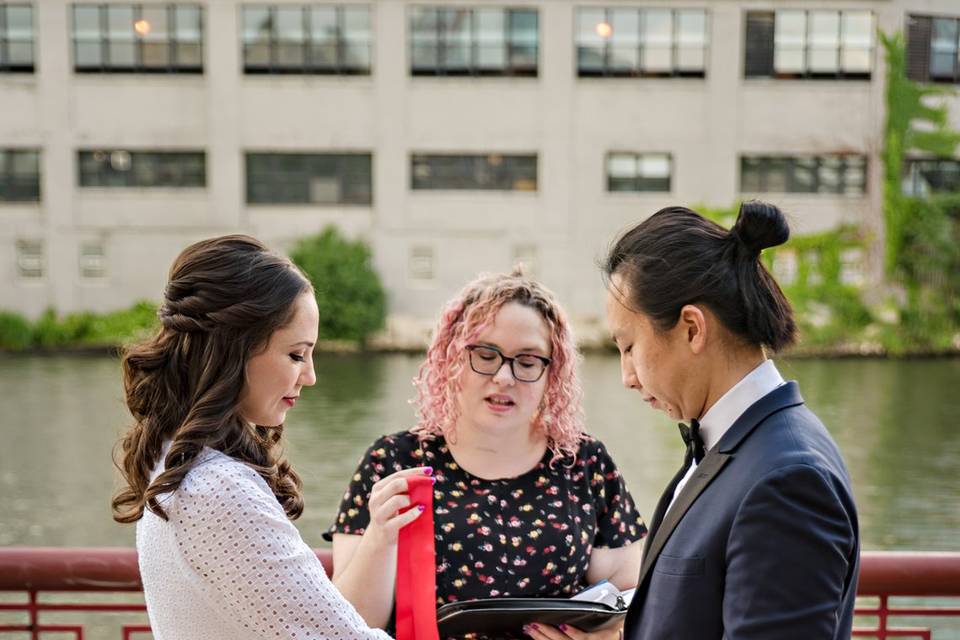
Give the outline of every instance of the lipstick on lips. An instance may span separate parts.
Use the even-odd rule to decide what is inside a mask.
[[[493,411],[499,413],[503,413],[509,411],[516,403],[508,396],[504,394],[492,394],[484,398],[484,400],[488,408]]]

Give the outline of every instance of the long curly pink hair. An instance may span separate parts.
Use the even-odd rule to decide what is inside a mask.
[[[484,274],[464,287],[445,307],[439,320],[431,345],[414,381],[418,397],[414,400],[419,421],[411,430],[422,439],[443,435],[447,440],[454,433],[460,410],[458,399],[461,390],[460,377],[466,363],[464,356],[466,345],[471,344],[492,322],[503,305],[513,302],[529,307],[540,313],[549,328],[551,344],[551,363],[547,369],[547,379],[541,409],[534,418],[533,426],[546,435],[549,447],[553,454],[551,463],[565,457],[575,458],[583,437],[582,392],[577,371],[579,358],[568,319],[551,292],[540,284],[524,276],[519,268],[508,274]]]

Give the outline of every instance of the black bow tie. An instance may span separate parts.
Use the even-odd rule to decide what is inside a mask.
[[[692,419],[690,427],[682,423],[678,425],[682,439],[687,447],[688,454],[691,455],[694,461],[699,465],[705,454],[705,449],[703,441],[700,435],[700,424],[696,419]]]

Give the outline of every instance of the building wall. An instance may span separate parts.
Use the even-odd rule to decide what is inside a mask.
[[[744,11],[783,8],[782,2],[699,0],[682,6],[708,8],[709,40],[706,79],[578,79],[575,66],[574,13],[578,6],[675,6],[663,0],[641,3],[546,0],[522,2],[539,9],[539,73],[537,78],[413,78],[408,70],[407,12],[413,1],[372,1],[373,65],[371,76],[251,76],[242,74],[239,2],[206,2],[203,75],[162,76],[73,73],[67,1],[34,2],[37,70],[34,75],[0,74],[0,147],[42,147],[42,201],[37,204],[0,204],[0,307],[35,316],[50,305],[62,311],[121,308],[140,298],[160,299],[168,266],[178,251],[196,239],[228,232],[249,232],[284,250],[302,236],[334,223],[348,235],[370,240],[394,318],[430,324],[445,300],[477,272],[509,269],[519,248],[535,247],[534,274],[555,290],[581,326],[597,328],[604,290],[596,264],[617,233],[668,204],[727,206],[746,194],[739,193],[739,154],[860,152],[869,156],[867,190],[863,196],[762,194],[788,211],[796,233],[811,232],[851,223],[879,229],[881,191],[879,158],[884,112],[883,48],[876,43],[872,81],[746,80],[743,73]],[[373,155],[373,204],[369,206],[248,206],[244,194],[244,151],[370,151]],[[77,185],[77,148],[205,149],[208,185],[201,189],[80,189]],[[537,192],[414,192],[410,187],[411,152],[531,152],[539,155]],[[607,193],[604,158],[617,151],[670,152],[673,166],[670,193]],[[907,11],[958,14],[954,0],[899,1],[848,0],[839,9],[871,9],[883,31],[902,28]],[[46,277],[34,283],[17,277],[15,241],[40,238],[45,242]],[[102,240],[109,268],[106,279],[84,281],[77,270],[81,242]],[[410,281],[410,251],[416,246],[433,249],[435,279],[421,283]],[[811,0],[801,8],[839,8],[832,0]],[[438,4],[469,7],[491,3],[447,0]],[[953,98],[953,122],[960,127],[960,100]]]

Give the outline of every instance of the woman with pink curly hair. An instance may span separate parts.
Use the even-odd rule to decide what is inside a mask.
[[[543,286],[517,272],[482,277],[468,284],[445,308],[416,380],[418,423],[409,430],[381,437],[366,452],[341,503],[339,515],[324,537],[333,541],[335,584],[371,626],[392,628],[398,529],[415,517],[416,509],[399,514],[409,504],[406,477],[419,473],[433,474],[435,484],[434,510],[438,604],[493,597],[565,597],[605,578],[623,590],[634,586],[639,571],[641,545],[631,544],[644,536],[647,530],[613,461],[601,443],[583,432],[577,365],[579,358],[565,313]]]

